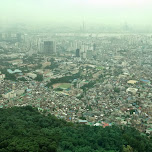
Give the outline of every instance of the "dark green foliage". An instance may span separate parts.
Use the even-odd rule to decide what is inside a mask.
[[[85,90],[93,87],[93,85],[97,82],[95,81],[90,81],[89,83],[84,85],[84,86],[81,87],[81,89]]]
[[[61,88],[56,88],[53,90],[58,91],[63,91],[63,89]]]
[[[114,88],[114,92],[119,93],[120,91],[120,89],[118,88]]]
[[[28,81],[23,77],[17,79],[20,81]]]
[[[35,109],[29,106],[24,107],[16,107],[5,109],[0,109],[0,152],[108,152],[129,151],[129,149],[140,152],[152,152],[152,139],[147,137],[140,134],[140,132],[133,128],[124,127],[123,129],[117,126],[108,127],[104,128],[100,127],[93,127],[85,125],[80,125],[66,122],[66,121],[58,119],[54,116],[49,114],[48,116],[41,114]]]
[[[52,64],[52,61],[50,66],[46,66],[45,69],[52,69],[50,70],[57,69],[59,67],[58,63],[54,62]]]
[[[2,69],[0,70],[4,75],[5,73],[5,79],[8,80],[16,81],[16,77],[15,74],[9,74],[11,73],[7,72],[7,69]]]
[[[37,81],[43,81],[43,75],[41,74],[37,74],[37,77],[34,79]]]
[[[84,120],[86,120],[86,118],[82,116],[83,117],[79,117],[79,119]]]

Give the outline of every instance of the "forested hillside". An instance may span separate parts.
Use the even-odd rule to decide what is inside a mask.
[[[16,107],[5,109],[0,109],[0,152],[120,152],[152,152],[152,139],[151,139],[144,135],[141,135],[139,131],[135,130],[134,128],[124,127],[113,126],[104,128],[100,127],[91,127],[91,126],[75,124],[66,122],[67,121],[57,119],[56,117],[51,115],[45,116],[44,114],[40,114],[37,110],[29,106],[25,107]]]

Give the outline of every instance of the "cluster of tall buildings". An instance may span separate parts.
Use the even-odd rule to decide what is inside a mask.
[[[84,58],[84,59],[88,58],[92,58],[95,50],[96,50],[96,45],[94,44],[90,44],[92,43],[88,44],[84,43],[85,44],[81,44],[76,50],[76,57]]]
[[[39,52],[46,54],[50,54],[50,55],[56,52],[56,45],[55,41],[45,40],[47,41],[42,41],[38,44],[39,46]]]
[[[43,46],[44,51],[43,49],[44,53],[48,53],[46,54],[50,53],[54,53],[56,50],[55,42],[53,41],[44,41]]]
[[[0,33],[0,41],[9,41],[20,42],[24,39],[22,34],[20,33],[13,33],[9,32],[7,33]]]

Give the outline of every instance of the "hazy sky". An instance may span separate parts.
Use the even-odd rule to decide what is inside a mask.
[[[13,22],[19,22],[52,23],[63,23],[63,22],[68,24],[73,23],[81,23],[84,19],[86,23],[103,24],[122,24],[126,22],[129,24],[140,24],[145,25],[152,24],[152,0],[0,0],[0,22],[4,22],[8,23]]]

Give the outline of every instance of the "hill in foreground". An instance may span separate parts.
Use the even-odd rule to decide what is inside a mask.
[[[100,127],[91,127],[91,126],[69,123],[63,120],[58,119],[54,116],[50,115],[46,116],[38,112],[38,110],[28,106],[25,107],[14,107],[6,109],[0,109],[0,152],[152,152],[152,139],[145,135],[141,135],[141,133],[134,128],[126,127],[113,126],[104,128]]]

